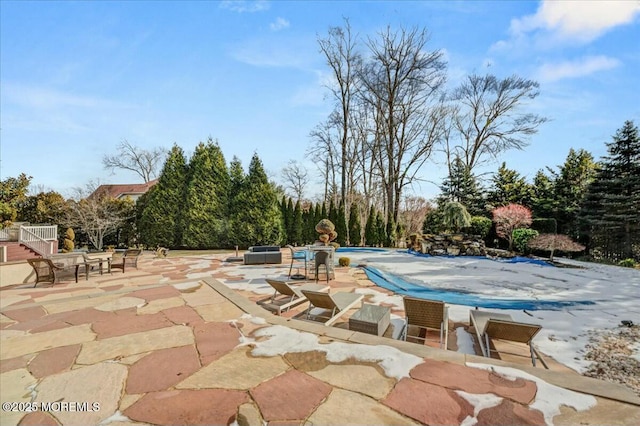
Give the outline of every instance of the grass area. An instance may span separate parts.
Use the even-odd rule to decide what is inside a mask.
[[[198,256],[216,254],[235,254],[235,250],[223,249],[212,249],[210,250],[169,250],[167,257],[171,258],[175,257],[194,256]]]

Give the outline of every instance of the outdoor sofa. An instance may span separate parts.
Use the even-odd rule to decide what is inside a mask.
[[[244,255],[244,265],[263,264],[282,264],[282,256],[279,246],[252,246],[254,247],[249,247],[248,251]]]

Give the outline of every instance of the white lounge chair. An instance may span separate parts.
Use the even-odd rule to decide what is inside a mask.
[[[327,292],[312,291],[306,290],[302,290],[302,292],[310,302],[307,312],[307,320],[311,317],[311,310],[314,308],[320,308],[331,312],[330,316],[324,315],[314,314],[313,318],[327,318],[323,325],[330,326],[335,322],[350,309],[363,299],[363,295],[353,293],[341,292],[332,295]]]
[[[303,290],[327,291],[330,287],[309,283],[298,286],[294,286],[287,282],[276,280],[266,279],[267,283],[274,288],[274,294],[267,298],[258,301],[257,303],[267,309],[272,310],[279,316],[282,312],[307,301],[307,299],[301,291]]]

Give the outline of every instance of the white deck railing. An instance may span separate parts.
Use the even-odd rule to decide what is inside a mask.
[[[43,256],[50,256],[54,251],[54,242],[57,238],[57,226],[21,226],[19,234],[19,243],[24,245]]]

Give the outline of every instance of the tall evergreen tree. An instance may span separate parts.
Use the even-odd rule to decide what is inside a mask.
[[[377,217],[375,206],[371,205],[367,219],[365,227],[365,246],[376,246],[378,243],[378,232],[376,219]]]
[[[554,181],[541,170],[539,170],[535,176],[532,187],[532,191],[531,206],[534,217],[541,218],[552,218],[555,216],[556,204],[556,199],[554,191]]]
[[[377,245],[384,246],[387,241],[388,236],[387,233],[385,221],[382,212],[378,211],[376,217],[376,223],[378,242],[377,240]]]
[[[286,224],[286,228],[284,229],[286,236],[286,241],[290,244],[294,244],[296,239],[294,225],[295,227],[294,220],[294,207],[292,199],[288,197],[287,206],[284,213],[285,217],[284,223]]]
[[[345,246],[347,241],[348,234],[348,230],[346,221],[346,217],[345,206],[343,201],[341,201],[337,210],[336,215],[336,222],[334,222],[336,229],[337,234],[336,242],[341,246]]]
[[[591,237],[590,248],[600,247],[607,257],[614,260],[625,258],[639,258],[638,253],[633,250],[634,245],[640,245],[640,138],[638,128],[632,121],[626,121],[621,129],[617,130],[612,142],[607,143],[608,155],[603,158],[601,167],[593,181],[589,186],[581,212],[581,219],[586,223],[588,232]]]
[[[487,196],[487,202],[494,207],[504,206],[511,203],[527,206],[531,205],[532,190],[530,185],[527,183],[525,178],[516,171],[507,168],[504,161],[491,179],[492,185],[492,189],[489,190]]]
[[[303,245],[303,226],[302,211],[301,207],[300,200],[297,200],[295,206],[293,210],[292,221],[292,237],[291,241],[296,245]]]
[[[320,218],[319,220],[323,219],[328,218],[328,215],[326,202],[323,202],[321,206],[320,214]]]
[[[438,204],[443,206],[448,201],[458,202],[465,206],[468,212],[473,215],[481,215],[486,214],[484,196],[476,178],[460,158],[456,157],[451,166],[450,174],[443,182],[441,186],[441,195]]]
[[[229,199],[228,198],[229,205],[228,209],[229,215],[230,230],[228,240],[231,247],[236,245],[245,247],[244,236],[244,230],[241,223],[237,218],[240,211],[244,208],[241,197],[244,190],[245,182],[246,177],[240,160],[235,155],[230,164],[229,169],[230,182]]]
[[[230,179],[225,160],[219,145],[210,138],[206,143],[201,143],[197,146],[189,164],[185,198],[185,208],[181,216],[183,223],[183,245],[190,248],[217,248],[229,246],[228,235],[228,206]]]
[[[288,232],[290,225],[288,222],[287,213],[288,203],[288,199],[286,195],[283,195],[281,201],[279,205],[281,211],[282,217],[282,224],[284,232],[284,241],[289,242],[290,240]]]
[[[588,186],[594,178],[597,170],[597,166],[591,154],[585,150],[581,149],[577,151],[570,149],[564,164],[560,167],[557,173],[552,171],[555,177],[554,191],[556,198],[556,218],[558,226],[558,233],[566,234],[570,236],[574,239],[580,239],[579,230],[578,215]]]
[[[351,246],[360,246],[362,238],[361,237],[362,232],[361,229],[360,215],[358,205],[356,202],[351,204],[349,219],[349,242]]]
[[[141,214],[138,226],[141,236],[141,241],[148,246],[163,246],[171,248],[182,246],[182,231],[180,217],[184,210],[184,200],[187,172],[186,160],[183,150],[175,144],[170,151],[164,165],[157,184],[150,190],[146,202],[146,206]]]
[[[268,180],[261,161],[258,156],[254,154],[242,189],[238,197],[243,209],[236,213],[237,224],[242,233],[238,238],[243,246],[256,245],[281,244],[284,234],[282,227],[282,214],[279,206],[275,188]]]
[[[306,207],[302,209],[303,231],[303,244],[309,244],[313,243],[314,239],[314,235],[313,228],[316,224],[313,224],[314,214],[314,207],[312,203],[309,203]]]

